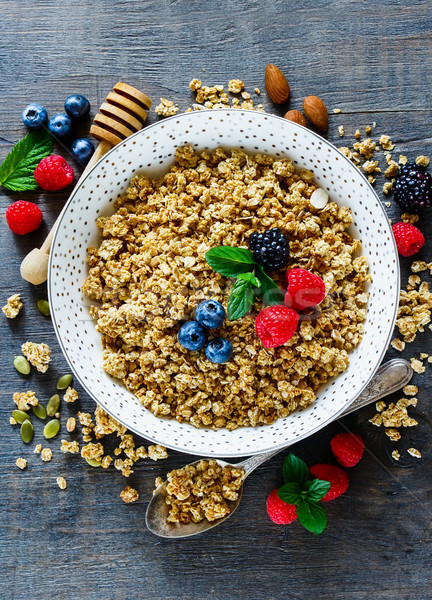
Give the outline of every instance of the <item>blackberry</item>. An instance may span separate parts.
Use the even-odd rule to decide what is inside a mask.
[[[395,180],[393,191],[395,200],[401,207],[409,212],[417,212],[423,208],[432,206],[432,176],[422,168],[413,163],[406,163],[400,170]]]
[[[289,246],[286,238],[279,228],[274,228],[264,233],[260,233],[256,232],[251,235],[249,241],[249,246],[253,254],[255,261],[267,270],[271,271],[280,269],[287,264],[289,255]]]

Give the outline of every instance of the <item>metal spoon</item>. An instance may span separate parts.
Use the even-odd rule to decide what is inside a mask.
[[[232,515],[240,503],[242,496],[243,484],[239,492],[239,496],[236,501],[228,502],[231,512],[224,517],[212,522],[205,519],[197,523],[191,522],[187,524],[173,524],[166,521],[168,514],[168,507],[165,501],[167,481],[165,481],[157,489],[147,508],[146,515],[146,523],[149,530],[160,537],[171,538],[178,538],[187,537],[201,533],[220,524]],[[398,390],[409,382],[413,373],[410,363],[402,359],[394,359],[381,366],[374,377],[365,389],[341,416],[345,416],[350,413]],[[285,447],[258,454],[234,465],[218,459],[216,460],[220,466],[233,466],[244,469],[246,477],[259,466],[286,448]],[[191,465],[196,465],[200,461],[194,461]]]

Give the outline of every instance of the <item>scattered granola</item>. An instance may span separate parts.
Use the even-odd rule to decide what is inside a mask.
[[[66,428],[68,432],[72,432],[75,430],[76,426],[76,419],[73,417],[69,417],[67,420],[66,424]]]
[[[338,128],[339,136],[342,137],[344,136],[344,127],[345,126],[341,125]]]
[[[400,454],[399,450],[396,449],[392,451],[392,456],[394,460],[398,461],[400,458]]]
[[[156,445],[150,445],[148,448],[148,456],[150,459],[155,461],[167,458],[168,456],[166,448],[158,444]]]
[[[88,443],[82,447],[81,452],[81,456],[86,459],[97,459],[95,460],[101,459],[104,453],[104,449],[101,443]]]
[[[53,454],[51,449],[46,447],[42,449],[41,454],[42,461],[47,462],[51,461],[52,459]]]
[[[79,452],[79,443],[76,441],[70,441],[62,439],[61,442],[61,452],[66,453],[70,453],[74,454]]]
[[[126,503],[130,503],[135,502],[139,499],[139,494],[137,490],[128,485],[125,488],[120,494],[121,499]]]
[[[34,449],[34,453],[36,454],[40,454],[42,450],[42,444],[37,444]]]
[[[24,470],[27,466],[27,460],[23,458],[19,457],[18,459],[17,457],[15,464],[19,469]]]
[[[401,352],[405,349],[405,345],[406,347],[405,341],[403,341],[398,338],[394,338],[391,342],[391,346],[396,350],[400,352]]]
[[[20,299],[20,294],[14,294],[7,299],[7,304],[1,309],[7,318],[11,319],[16,318],[20,311],[23,306],[23,304]]]
[[[239,94],[240,93],[244,90],[245,86],[243,81],[238,79],[233,79],[229,81],[228,86],[228,91],[235,94]]]
[[[200,460],[196,465],[189,465],[183,468],[171,471],[167,476],[167,492],[166,503],[170,507],[167,521],[173,523],[181,523],[198,522],[204,519],[211,521],[221,518],[230,513],[229,501],[235,501],[237,497],[246,473],[241,469],[237,469],[229,466],[221,467],[216,460],[209,460]]]
[[[341,113],[341,109],[339,108],[333,108],[333,112],[334,114],[338,114]]]
[[[66,489],[67,485],[65,478],[60,476],[61,477],[57,477],[56,482],[59,488],[62,490]]]
[[[17,425],[17,422],[14,417],[10,416],[12,417],[9,417],[9,421],[10,425]]]
[[[69,403],[73,403],[74,402],[78,399],[78,393],[74,388],[68,387],[63,398],[65,402]]]
[[[406,164],[408,160],[406,156],[404,155],[400,155],[399,158],[399,164],[404,165]]]
[[[402,392],[407,396],[416,396],[418,393],[418,387],[414,385],[410,384],[405,386],[404,386]]]
[[[417,449],[412,447],[407,450],[408,454],[409,454],[414,457],[420,459],[422,456],[421,452]]]
[[[391,141],[390,137],[387,135],[381,135],[380,139],[379,137],[379,142],[381,146],[384,150],[392,150],[394,149],[394,145]]]
[[[178,106],[174,105],[174,102],[164,98],[160,98],[160,103],[155,108],[155,112],[160,116],[166,117],[175,115],[179,111]]]
[[[361,133],[359,129],[356,129],[355,134],[354,132],[354,136],[357,140],[358,139],[361,137]]]
[[[414,341],[418,332],[424,332],[424,326],[431,322],[432,296],[427,282],[423,281],[420,285],[418,289],[414,289],[409,285],[411,289],[401,290],[396,325],[405,342],[410,343]]]
[[[347,368],[350,351],[360,342],[368,297],[363,288],[370,278],[365,257],[357,256],[361,244],[346,232],[352,221],[350,210],[331,201],[319,212],[308,200],[316,188],[311,171],[303,170],[296,175],[293,162],[286,159],[279,160],[260,154],[253,157],[237,150],[228,155],[222,148],[197,156],[189,146],[177,149],[177,160],[165,176],[154,182],[141,175],[134,178],[125,196],[117,201],[117,213],[110,217],[100,217],[97,222],[103,239],[100,248],[89,248],[89,275],[82,287],[84,295],[102,302],[97,314],[97,330],[102,334],[104,369],[122,381],[153,414],[190,422],[197,427],[230,428],[270,423],[315,400],[315,390],[330,377],[338,375]],[[233,360],[221,365],[210,364],[204,357],[183,351],[177,340],[178,320],[188,319],[201,299],[211,297],[225,305],[230,291],[225,278],[211,270],[205,260],[205,253],[211,247],[221,245],[244,246],[253,231],[274,226],[281,227],[293,238],[290,245],[291,265],[318,272],[325,281],[328,295],[315,322],[306,321],[286,346],[269,351],[264,350],[254,328],[255,312],[238,321],[226,321],[219,332],[234,345]],[[105,250],[110,246],[112,250],[107,260]],[[270,398],[266,389],[273,389]]]
[[[416,373],[421,374],[425,372],[425,367],[423,363],[423,362],[418,359],[414,358],[411,358],[410,360],[412,368]]]
[[[13,395],[13,399],[19,410],[26,412],[30,409],[30,406],[35,406],[38,404],[38,400],[36,397],[35,392],[31,391],[25,392],[15,392]]]
[[[390,438],[390,440],[395,442],[400,440],[401,436],[401,435],[398,429],[394,428],[386,428],[385,431],[386,435]]]
[[[416,164],[423,167],[427,167],[429,165],[430,161],[429,157],[424,155],[421,155],[417,157],[415,161]]]
[[[40,372],[44,373],[48,370],[49,363],[51,360],[50,356],[51,352],[50,347],[46,344],[42,343],[38,344],[33,342],[27,342],[22,345],[21,349],[23,354],[34,367]]]

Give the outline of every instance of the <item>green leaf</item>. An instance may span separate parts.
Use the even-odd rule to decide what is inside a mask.
[[[310,479],[310,475],[309,470],[305,462],[300,459],[293,454],[289,454],[285,459],[283,467],[283,471],[284,479],[286,483],[297,482],[302,488],[306,482]]]
[[[257,265],[257,268],[255,272],[256,277],[258,278],[261,284],[261,288],[260,293],[262,300],[265,305],[274,305],[283,304],[284,300],[284,295],[282,291],[279,287],[265,272],[261,265]]]
[[[220,246],[211,249],[205,254],[206,261],[213,270],[227,277],[236,277],[241,274],[254,270],[256,264],[253,258],[252,252],[246,249],[227,246]]]
[[[240,279],[235,284],[232,289],[227,305],[227,315],[229,320],[235,320],[241,318],[250,310],[253,305],[255,297],[254,286],[248,282]]]
[[[253,272],[248,272],[246,273],[242,273],[237,276],[237,279],[242,280],[248,282],[255,287],[259,288],[261,287],[261,283],[259,279],[257,278]]]
[[[18,141],[6,157],[0,167],[0,184],[4,187],[12,191],[22,192],[22,191],[35,190],[38,186],[34,178],[34,171],[41,159],[50,154],[52,150],[52,142],[51,137],[48,132],[41,130],[37,130],[28,133],[22,140]]]
[[[305,486],[308,490],[306,499],[315,502],[319,501],[326,495],[330,488],[330,482],[322,480],[316,479],[311,480],[313,481],[306,481]]]
[[[299,503],[296,511],[299,522],[308,530],[318,535],[323,532],[326,526],[327,522],[326,512],[322,505],[323,504],[306,500]]]
[[[298,503],[303,500],[301,495],[302,489],[301,485],[297,482],[290,482],[285,484],[279,488],[277,494],[279,498],[288,504],[293,505]]]

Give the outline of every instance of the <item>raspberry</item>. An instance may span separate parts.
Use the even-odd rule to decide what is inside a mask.
[[[423,208],[432,206],[432,176],[421,167],[413,163],[406,163],[400,170],[396,177],[393,189],[395,201],[405,210],[416,213]]]
[[[74,179],[74,172],[62,156],[56,155],[52,155],[42,159],[34,172],[34,177],[39,186],[43,189],[49,191],[57,191],[62,189],[72,183]]]
[[[406,257],[417,253],[423,246],[426,240],[420,230],[410,223],[399,222],[392,225],[393,234],[394,236],[399,254]]]
[[[6,219],[9,227],[14,234],[24,235],[37,229],[40,225],[42,221],[42,213],[38,206],[31,202],[25,201],[16,201],[7,208],[6,213]]]
[[[342,433],[335,436],[331,441],[331,449],[338,463],[344,467],[352,467],[356,465],[362,457],[364,450],[364,441],[359,435],[350,433]]]
[[[307,270],[300,268],[294,268],[287,271],[286,277],[287,291],[284,302],[286,306],[299,310],[318,305],[325,297],[325,285],[323,280],[318,276]]]
[[[255,327],[257,334],[266,348],[281,346],[291,339],[295,332],[299,319],[298,312],[283,305],[276,305],[265,308],[261,311],[255,321]]]
[[[347,490],[349,483],[348,477],[345,471],[336,465],[326,464],[316,464],[309,469],[313,477],[330,482],[330,488],[326,495],[322,499],[322,501],[330,501],[342,495]]]
[[[296,506],[288,504],[281,500],[277,494],[277,489],[272,491],[267,500],[267,513],[272,521],[277,524],[286,525],[291,523],[297,519]]]
[[[280,269],[287,264],[289,256],[289,249],[288,242],[285,236],[279,228],[274,228],[264,233],[255,232],[250,236],[249,245],[254,254],[254,258],[256,262],[269,271]]]

